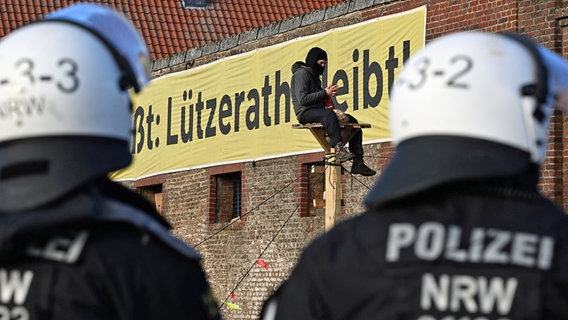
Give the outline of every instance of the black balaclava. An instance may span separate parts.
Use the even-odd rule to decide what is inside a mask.
[[[324,68],[324,67],[318,64],[317,61],[320,60],[327,60],[327,52],[322,49],[318,47],[314,47],[307,53],[305,64],[309,67],[313,69],[316,74],[318,76],[323,74]]]

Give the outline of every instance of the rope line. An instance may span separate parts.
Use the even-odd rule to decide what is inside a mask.
[[[298,177],[292,181],[285,186],[281,189],[276,192],[263,201],[253,208],[240,216],[241,220],[244,217],[250,214],[258,208],[269,200],[273,198],[301,178],[302,177]],[[193,247],[197,247],[212,238],[231,226],[235,223],[240,219],[238,219],[234,221],[229,223],[225,226],[207,237]]]
[[[278,230],[260,254],[251,265],[246,272],[230,292],[228,296],[225,299],[219,306],[219,308],[221,308],[223,304],[229,300],[231,296],[231,293],[234,293],[250,272],[254,267],[256,263],[263,255],[273,242],[287,224],[293,216],[298,209],[300,205],[300,203],[296,205],[296,206],[292,213],[290,214],[286,220]]]
[[[351,183],[354,180],[358,182],[365,187],[370,191],[371,189],[372,188],[368,186],[364,183],[358,178],[353,174],[352,175],[351,171],[347,170],[343,167],[342,168],[346,171],[347,171],[352,178],[352,179]],[[350,187],[353,188],[353,185]]]
[[[255,266],[256,263],[264,254],[290,220],[297,211],[301,204],[301,202],[296,205],[296,206],[292,212],[270,241],[260,254],[254,261],[245,273],[229,293],[227,297],[220,303],[219,308],[229,300],[232,292],[233,294],[248,275]],[[295,180],[288,184],[283,188],[279,191],[271,196],[267,200],[275,196],[281,192],[293,183],[297,181],[301,177],[297,177]],[[313,180],[312,186],[325,176],[325,167],[324,171]],[[267,202],[263,200],[263,202],[254,208],[255,209]],[[322,164],[326,164],[325,159],[322,160]],[[205,240],[200,243],[201,245]],[[251,210],[249,213],[253,211]]]
[[[291,214],[287,218],[274,235],[259,255],[229,293],[227,297],[220,303],[219,308],[231,298],[231,294],[235,292],[244,280],[255,266],[258,260],[262,258],[262,257],[294,215],[302,204],[301,200],[295,207]],[[321,179],[325,179],[325,172],[329,166],[339,166],[353,177],[352,181],[355,180],[365,187],[370,190],[371,189],[349,171],[344,168],[342,164],[334,163],[327,161],[327,157],[324,157],[321,162],[324,166],[324,171],[314,179],[314,180],[310,185],[312,186],[319,182]],[[241,218],[251,214],[261,206],[273,198],[298,181],[302,177],[299,176],[271,195],[247,212],[241,215]],[[236,220],[227,224],[227,225],[210,235],[194,246],[197,247],[225,230],[238,221]]]

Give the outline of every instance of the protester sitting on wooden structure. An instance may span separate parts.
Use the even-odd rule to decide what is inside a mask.
[[[327,53],[321,48],[315,47],[310,49],[306,57],[305,62],[299,61],[295,62],[292,67],[291,90],[292,101],[297,119],[301,124],[314,123],[321,123],[329,136],[331,145],[334,147],[336,162],[342,163],[353,159],[353,164],[351,170],[351,174],[360,174],[366,176],[371,176],[377,173],[366,165],[363,160],[362,135],[362,131],[358,130],[349,141],[350,153],[345,147],[341,134],[340,123],[358,123],[357,119],[333,106],[331,99],[337,94],[338,86],[332,84],[323,89],[320,77],[327,65]]]

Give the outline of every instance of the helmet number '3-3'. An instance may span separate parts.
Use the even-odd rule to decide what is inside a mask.
[[[20,210],[37,206],[56,199],[83,182],[125,166],[132,160],[128,145],[131,139],[131,113],[130,88],[137,92],[148,83],[150,57],[146,45],[130,21],[115,11],[91,4],[80,4],[56,11],[38,22],[32,23],[9,34],[0,43],[0,159],[0,211]],[[76,45],[65,47],[53,45],[72,41]]]

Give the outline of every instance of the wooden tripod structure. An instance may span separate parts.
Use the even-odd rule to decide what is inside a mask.
[[[342,183],[341,177],[342,169],[342,165],[335,164],[334,147],[330,145],[329,139],[321,123],[310,123],[306,124],[294,124],[291,128],[298,129],[308,129],[314,136],[326,153],[326,158],[330,164],[325,167],[325,176],[325,231],[330,230],[335,224],[341,215]],[[358,130],[365,128],[370,128],[371,124],[351,123],[340,125],[344,144],[346,144]]]

